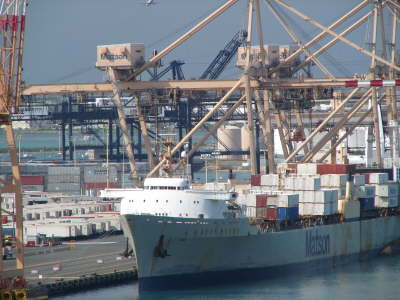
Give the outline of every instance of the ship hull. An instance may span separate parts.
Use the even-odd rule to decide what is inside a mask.
[[[383,247],[400,238],[400,218],[396,216],[359,221],[276,232],[264,232],[259,228],[250,225],[247,219],[232,219],[228,220],[216,219],[192,219],[131,215],[123,215],[122,220],[124,231],[130,240],[137,258],[140,291],[185,288],[206,284],[214,284],[274,277],[284,275],[291,275],[322,270],[351,262],[367,256],[376,255]]]

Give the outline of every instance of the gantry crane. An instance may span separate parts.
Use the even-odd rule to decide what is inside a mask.
[[[123,92],[136,93],[140,98],[140,92],[163,89],[179,89],[183,91],[220,90],[222,97],[171,151],[171,155],[177,153],[181,148],[227,101],[233,93],[242,95],[236,102],[214,126],[190,151],[185,158],[190,157],[238,106],[245,104],[249,128],[251,173],[258,173],[255,165],[256,150],[254,138],[254,119],[258,119],[266,144],[269,168],[269,172],[275,172],[274,151],[273,121],[278,132],[285,162],[322,162],[329,156],[332,163],[337,163],[336,154],[341,142],[366,118],[372,120],[369,125],[375,132],[375,141],[380,141],[379,103],[386,103],[391,149],[393,160],[397,160],[400,147],[397,99],[397,91],[400,81],[396,80],[400,73],[398,57],[398,29],[400,10],[399,0],[359,0],[348,10],[329,25],[324,25],[283,0],[226,0],[222,5],[163,49],[141,64],[129,70],[121,70],[121,77],[109,83],[47,85],[33,87],[25,92],[29,94],[96,92],[112,92],[117,95]],[[140,75],[149,68],[153,68],[166,56],[229,9],[239,2],[247,2],[247,35],[242,48],[242,63],[243,75],[238,79],[226,80],[141,81]],[[362,81],[354,80],[352,76],[345,78],[337,78],[318,58],[339,42],[371,58],[371,63]],[[302,118],[308,117],[301,112],[307,103],[301,100],[314,100],[307,97],[308,91],[315,92],[319,87],[327,91],[332,90],[331,109],[328,116],[317,126],[310,127],[309,133],[305,135]],[[273,45],[265,45],[260,7],[261,3],[265,4],[286,32],[296,47],[281,53],[281,48],[273,50]],[[281,11],[291,13],[301,20],[318,29],[318,33],[307,41],[301,41],[292,25]],[[350,33],[367,24],[372,25],[372,34],[368,50],[351,40]],[[308,78],[292,76],[311,63],[318,67],[326,78]],[[384,150],[378,142],[376,148],[378,166],[382,167]],[[290,120],[291,112],[286,107],[296,110],[296,123],[299,128],[294,133]],[[167,160],[163,158],[150,172],[149,176],[155,175]],[[299,99],[289,99],[285,91],[295,89]],[[323,129],[329,128],[320,141],[316,136]],[[338,91],[335,96],[333,89],[349,88],[346,92]],[[257,35],[258,45],[252,45]],[[330,122],[335,124],[330,128],[326,125]],[[356,123],[349,126],[349,120]],[[279,53],[279,60],[274,54]],[[132,154],[129,159],[134,162]],[[324,145],[329,146],[326,152]],[[177,165],[182,165],[182,159]],[[323,42],[322,47],[317,44]]]
[[[5,130],[12,171],[12,181],[7,181],[0,179],[1,186],[0,191],[0,201],[1,199],[1,193],[15,193],[15,212],[6,210],[2,208],[0,211],[15,216],[16,222],[16,270],[6,272],[3,267],[3,258],[0,259],[1,292],[5,293],[18,287],[10,285],[14,282],[8,279],[17,278],[22,278],[24,267],[23,238],[23,216],[22,195],[20,173],[17,157],[14,135],[10,115],[18,112],[21,97],[22,85],[21,87],[22,64],[24,41],[27,0],[0,0],[0,33],[2,42],[0,52],[0,124]]]

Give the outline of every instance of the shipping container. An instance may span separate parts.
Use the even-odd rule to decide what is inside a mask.
[[[360,216],[360,202],[358,201],[353,201],[339,200],[339,212],[344,215],[343,216],[344,220],[347,222],[355,221],[359,220]]]
[[[369,197],[371,198],[359,198],[360,204],[360,209],[363,211],[374,210],[375,208],[375,198],[373,197]]]
[[[44,190],[44,186],[42,185],[22,185],[22,190],[25,191],[38,191],[43,192]]]
[[[257,174],[255,175],[251,175],[251,186],[261,186],[261,176],[263,175]]]
[[[331,215],[332,213],[331,208],[332,210],[332,206],[330,202],[325,202],[327,203],[313,203],[312,215],[321,216]]]
[[[294,221],[298,219],[299,215],[299,208],[298,206],[296,207],[278,207],[277,214],[277,219],[280,220],[287,220]]]
[[[266,186],[277,187],[279,184],[279,175],[275,174],[268,174],[266,175],[262,175],[261,178],[261,186]]]
[[[275,206],[269,206],[268,205],[267,210],[266,216],[268,220],[276,220],[277,218],[277,207]]]
[[[257,209],[259,207],[266,207],[267,203],[267,195],[256,195],[256,205]]]
[[[325,164],[319,163],[321,164],[313,163],[306,163],[304,164],[298,164],[297,168],[297,172],[300,174],[307,175],[315,175],[320,174],[318,175],[331,174],[347,174],[352,173],[355,169],[355,165],[345,164]]]
[[[108,182],[110,183],[104,182],[100,183],[100,182],[98,183],[85,183],[84,185],[85,189],[94,189],[99,190],[109,188],[118,188],[118,185],[115,183]]]
[[[377,196],[388,197],[394,197],[398,196],[399,192],[399,187],[398,183],[390,182],[389,182],[385,184],[376,184],[375,187],[375,193]]]
[[[29,186],[39,185],[42,186],[44,185],[44,176],[30,175],[22,175],[21,178],[21,183],[24,187],[24,185]]]
[[[62,175],[49,175],[47,179],[47,183],[49,184],[56,183],[54,184],[61,183],[80,183],[81,181],[81,176],[79,175],[64,174]]]
[[[325,175],[321,175],[321,186],[324,187],[335,187],[337,188],[345,186],[346,184],[347,179],[348,175],[338,174],[323,174]]]
[[[376,194],[376,190],[375,185],[371,185],[367,184],[363,186],[358,187],[363,191],[364,191],[365,195],[365,198],[370,198],[375,196]]]
[[[267,215],[267,208],[265,207],[257,207],[256,210],[256,217],[259,218],[265,218]]]
[[[366,176],[364,175],[354,175],[353,178],[353,182],[355,186],[362,186],[366,184]]]
[[[393,208],[398,206],[398,198],[397,196],[393,197],[389,197],[375,196],[375,206],[379,208]]]
[[[80,167],[68,166],[49,166],[48,169],[48,174],[49,176],[58,175],[80,175],[81,173],[81,169]]]
[[[299,194],[281,194],[277,196],[278,204],[279,207],[297,207],[299,202]]]
[[[387,173],[370,173],[369,176],[369,183],[372,184],[384,184],[388,183],[389,179],[389,177]]]
[[[84,170],[83,181],[86,183],[100,183],[107,182],[107,178],[108,178],[108,182],[112,182],[114,183],[118,182],[118,176],[117,169],[113,166],[108,167],[110,168],[102,167],[85,167]]]
[[[60,193],[71,194],[76,195],[81,193],[81,188],[80,184],[71,183],[65,184],[67,183],[53,183],[47,185],[47,191],[50,192],[55,192]]]

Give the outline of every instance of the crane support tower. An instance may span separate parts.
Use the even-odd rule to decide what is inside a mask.
[[[15,217],[16,223],[16,270],[5,271],[3,267],[3,255],[0,261],[0,268],[1,284],[0,288],[2,293],[15,293],[17,288],[23,288],[24,282],[22,278],[24,269],[22,198],[20,172],[17,157],[14,135],[10,115],[14,113],[18,113],[22,89],[21,82],[25,27],[27,0],[2,0],[0,3],[0,30],[2,42],[0,52],[0,124],[5,130],[12,170],[12,181],[6,181],[0,178],[0,195],[3,193],[13,193],[15,196],[15,212],[6,212]],[[2,207],[1,212],[5,211]]]

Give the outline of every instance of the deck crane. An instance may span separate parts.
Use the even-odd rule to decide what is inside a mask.
[[[22,88],[21,80],[23,68],[22,63],[24,45],[26,9],[28,4],[28,0],[0,0],[0,33],[1,37],[0,62],[0,124],[5,130],[10,157],[13,180],[9,182],[0,178],[0,193],[15,193],[15,212],[9,212],[2,208],[0,211],[16,217],[16,270],[9,271],[5,271],[3,267],[3,258],[0,259],[0,273],[2,281],[1,293],[13,293],[11,290],[16,288],[7,285],[8,280],[17,276],[20,280],[23,276],[24,266],[23,241],[23,218],[22,195],[20,173],[17,157],[15,142],[11,119],[11,113],[18,113],[21,96]]]
[[[231,41],[228,42],[223,50],[221,50],[215,58],[210,64],[200,77],[200,79],[209,79],[213,80],[218,78],[236,53],[238,49],[247,38],[247,31],[243,30],[239,30],[234,36]]]

